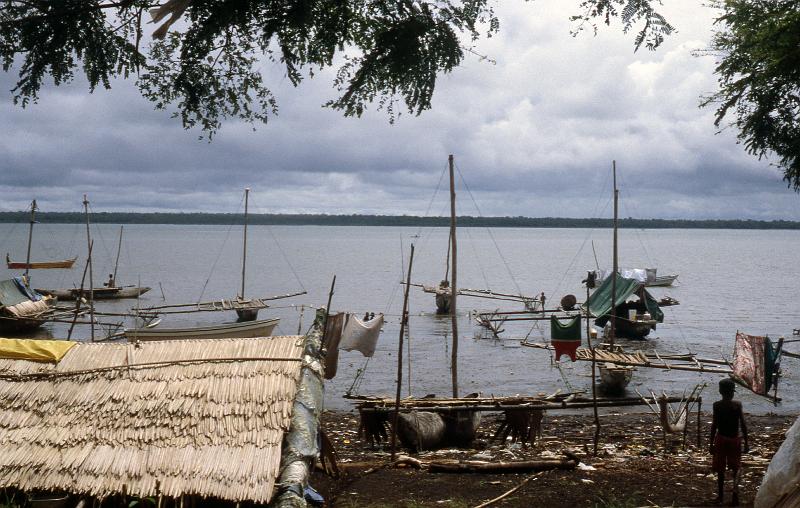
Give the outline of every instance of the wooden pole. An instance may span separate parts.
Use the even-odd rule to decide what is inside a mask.
[[[323,328],[321,340],[321,343],[324,347],[326,338],[327,326],[327,321],[330,314],[330,308],[334,291],[336,279],[336,275],[334,274],[331,285],[327,302],[327,305],[325,309],[325,319],[322,324]]]
[[[245,282],[246,266],[247,244],[248,211],[249,195],[250,188],[245,188],[245,206],[244,219],[243,242],[242,269],[241,294],[241,298],[244,299],[245,295]]]
[[[37,208],[37,204],[35,198],[31,204],[31,214],[29,226],[29,230],[27,250],[26,261],[25,277],[25,281],[26,285],[30,286],[29,276],[29,272],[31,260],[32,236],[32,232],[35,221],[35,212]]]
[[[67,340],[71,339],[71,336],[79,314],[82,295],[84,290],[84,284],[88,269],[89,265],[89,258],[87,258],[87,261],[83,272],[79,294],[78,298],[76,298],[76,305],[74,317],[68,331],[68,335]],[[92,246],[93,248],[93,242],[90,242],[89,247],[89,257],[91,256]]]
[[[89,298],[91,328],[91,340],[94,341],[95,332],[94,321],[94,291],[93,278],[92,255],[92,242],[90,233],[89,214],[88,206],[89,202],[86,194],[85,193],[83,203],[85,211],[87,238],[88,254],[87,263],[89,275],[89,293],[90,299]],[[80,293],[79,298],[83,297],[83,292]]]
[[[452,395],[455,399],[459,396],[458,383],[458,329],[457,296],[458,292],[457,273],[457,252],[456,215],[454,173],[454,163],[453,156],[451,153],[448,158],[450,184],[451,210],[450,242],[451,248],[451,268],[452,272],[451,295],[450,307],[453,339],[451,355],[451,365]]]
[[[122,239],[123,233],[124,225],[120,225],[120,230],[118,244],[118,249],[115,261],[114,269],[111,281],[109,287],[113,286],[117,286],[116,281],[117,274],[118,270],[118,266],[121,250]]]
[[[591,333],[590,314],[587,306],[586,319],[587,340],[592,354],[592,390],[593,410],[595,426],[595,430],[593,442],[593,455],[597,457],[599,438],[601,429],[597,401],[596,370],[596,351],[591,339]],[[590,290],[589,285],[587,280],[586,295],[586,300],[588,303]]]
[[[393,416],[391,446],[391,460],[394,461],[396,453],[397,429],[402,383],[403,342],[406,323],[408,319],[408,301],[410,284],[406,284],[404,295],[403,310],[402,309],[399,338],[397,372],[395,405]],[[414,245],[412,242],[406,282],[410,283],[414,254]]]
[[[613,261],[612,276],[611,321],[609,342],[613,347],[616,334],[616,282],[618,270],[618,235],[617,231],[618,225],[618,193],[616,181],[616,162],[612,160],[613,182],[614,216],[613,221]]]

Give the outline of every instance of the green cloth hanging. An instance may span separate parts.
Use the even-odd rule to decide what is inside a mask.
[[[581,341],[581,320],[580,316],[576,316],[565,322],[560,321],[556,316],[551,316],[550,321],[551,340],[568,341]]]

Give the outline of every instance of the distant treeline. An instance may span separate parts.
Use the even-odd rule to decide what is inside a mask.
[[[372,215],[280,214],[250,214],[249,224],[269,225],[368,226],[445,227],[449,225],[449,217],[436,217]],[[156,213],[103,212],[91,214],[92,223],[133,224],[224,225],[243,224],[242,214],[192,213]],[[800,222],[781,220],[772,221],[750,220],[701,220],[624,218],[619,221],[620,228],[659,229],[673,228],[687,229],[800,229]],[[611,228],[612,222],[609,218],[503,217],[484,217],[460,216],[457,225],[469,227],[563,228]],[[37,221],[49,223],[83,223],[86,216],[77,212],[37,212]],[[0,223],[24,223],[29,221],[29,212],[0,212]]]

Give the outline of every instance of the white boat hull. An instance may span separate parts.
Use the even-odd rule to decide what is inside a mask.
[[[278,318],[263,320],[183,328],[149,328],[125,329],[124,334],[128,341],[133,342],[138,340],[145,341],[200,339],[241,338],[263,337],[270,336],[279,322]]]

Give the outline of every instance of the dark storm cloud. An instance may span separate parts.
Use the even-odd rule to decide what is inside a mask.
[[[228,121],[210,144],[196,131],[184,131],[170,113],[155,111],[130,82],[115,82],[112,90],[87,94],[85,82],[44,90],[40,103],[22,111],[5,100],[0,105],[0,184],[4,209],[21,209],[35,196],[46,210],[77,210],[85,192],[96,210],[238,211],[243,187],[251,187],[258,212],[425,214],[451,152],[471,191],[459,188],[459,211],[476,215],[472,195],[484,215],[584,216],[609,214],[611,159],[618,161],[624,208],[641,217],[723,217],[800,219],[796,195],[786,190],[774,168],[745,154],[730,130],[716,136],[712,111],[698,109],[699,95],[714,89],[713,62],[690,56],[709,37],[712,15],[689,0],[674,0],[664,6],[682,31],[656,52],[632,52],[632,41],[615,27],[571,38],[568,17],[577,6],[542,2],[505,2],[498,11],[503,24],[499,36],[482,42],[477,49],[497,63],[469,56],[462,67],[439,79],[433,109],[419,117],[404,115],[392,126],[384,113],[372,110],[357,120],[320,106],[335,95],[330,71],[293,88],[274,63],[263,66],[280,106],[280,113],[254,132],[250,126]],[[447,195],[442,187],[429,213],[442,212]],[[0,75],[0,91],[13,87],[13,75]]]

